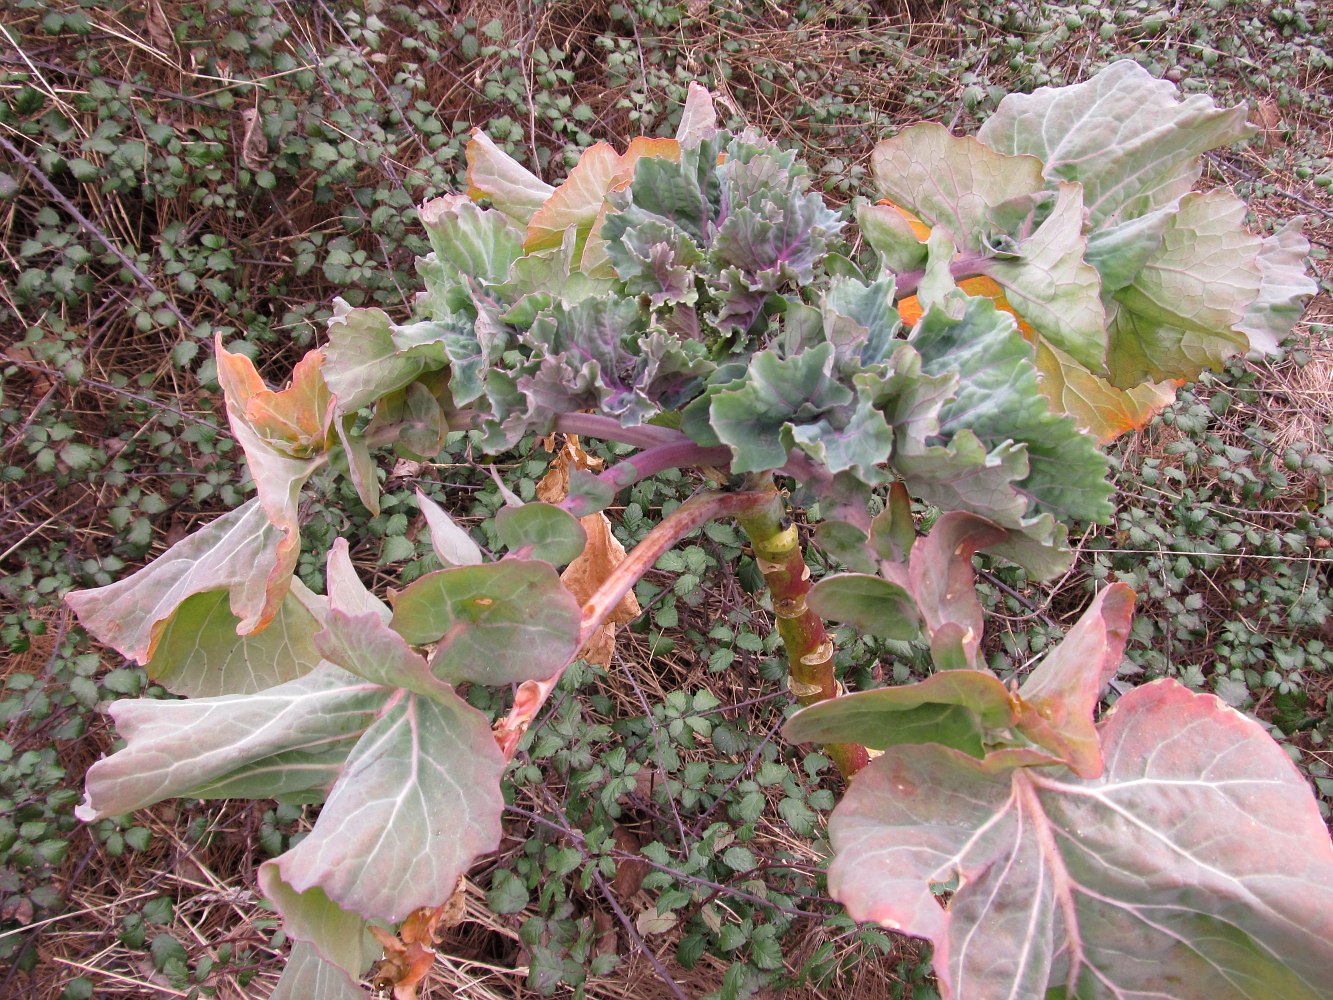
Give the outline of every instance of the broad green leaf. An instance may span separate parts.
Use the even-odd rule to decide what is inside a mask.
[[[1259,290],[1262,273],[1257,264],[1262,240],[1244,229],[1245,204],[1224,190],[1185,195],[1164,232],[1161,245],[1129,286],[1114,294],[1117,301],[1139,315],[1204,333],[1227,328],[1240,321]]]
[[[172,797],[211,797],[209,790],[258,770],[264,771],[264,794],[291,794],[326,787],[331,775],[325,766],[309,767],[311,753],[322,763],[339,754],[345,756],[391,693],[329,664],[323,664],[303,677],[257,693],[170,701],[139,699],[117,701],[108,709],[127,747],[93,765],[88,774],[85,800],[75,812],[84,821],[130,812]]]
[[[293,957],[302,946],[313,953],[318,963],[333,966],[325,973],[331,977],[340,976],[350,984],[353,979],[359,979],[382,954],[383,949],[369,932],[367,920],[360,915],[338,906],[317,886],[299,894],[283,881],[274,861],[267,861],[259,868],[258,880],[263,893],[276,907],[282,918],[284,931],[293,942]],[[307,994],[302,1000],[322,1000],[323,994]]]
[[[643,157],[679,160],[681,147],[675,140],[635,137],[621,156],[606,142],[598,142],[584,151],[566,179],[529,219],[523,248],[528,253],[560,247],[568,229],[575,232],[574,255],[580,258],[589,236],[603,219],[606,196],[613,190],[627,187],[633,178],[637,162]]]
[[[926,536],[917,540],[911,550],[906,582],[928,634],[932,636],[946,625],[957,625],[962,631],[959,637],[969,665],[974,666],[983,631],[984,616],[976,593],[972,558],[976,553],[1004,541],[1008,533],[1002,528],[971,513],[952,511],[940,516]]]
[[[1137,218],[1153,208],[1165,206],[1189,190],[1199,175],[1198,159],[1204,152],[1253,135],[1244,106],[1220,110],[1207,95],[1193,95],[1179,101],[1176,86],[1156,79],[1129,58],[1112,64],[1082,84],[1056,88],[1043,86],[1029,95],[1009,94],[977,133],[979,141],[1004,154],[1029,154],[1044,163],[1044,176],[1053,183],[1060,180],[1082,183],[1085,201],[1094,227],[1113,218]]]
[[[561,583],[550,563],[532,560],[507,559],[497,563],[447,569],[424,575],[406,586],[394,599],[392,629],[414,645],[436,644],[430,665],[436,676],[452,684],[467,681],[497,685],[543,679],[561,668],[577,654],[581,613],[578,603]]]
[[[416,493],[419,508],[426,520],[432,547],[437,557],[446,567],[479,564],[484,560],[479,547],[466,531],[460,526],[437,504],[418,489]]]
[[[1174,1000],[1329,998],[1333,963],[1333,845],[1304,780],[1262,727],[1211,696],[1193,693],[1172,681],[1158,681],[1125,694],[1099,729],[1106,771],[1097,779],[1082,779],[1061,768],[994,769],[958,751],[938,746],[892,746],[858,775],[829,822],[836,855],[829,872],[830,891],[854,918],[932,940],[939,991],[946,998],[1076,996],[1083,998],[1159,997]],[[933,888],[960,880],[945,909]]]
[[[1004,286],[1008,303],[1044,338],[1059,347],[1094,373],[1104,371],[1107,346],[1105,310],[1100,297],[1100,277],[1096,269],[1082,259],[1088,243],[1083,235],[1083,208],[1079,186],[1061,183],[1051,214],[1027,237],[1017,241],[1011,253],[986,260],[978,269]]]
[[[874,573],[876,566],[875,553],[870,547],[867,533],[862,529],[845,521],[826,519],[819,523],[815,530],[815,544],[826,553],[856,573],[867,574]]]
[[[892,205],[863,203],[857,207],[857,224],[865,240],[879,255],[884,267],[892,272],[899,273],[917,270],[923,267],[926,262],[927,250],[925,242],[902,212]]]
[[[316,635],[315,642],[328,661],[375,684],[390,688],[399,688],[427,697],[446,700],[454,696],[452,687],[432,674],[424,656],[412,649],[404,639],[389,628],[375,611],[357,614],[331,607],[327,615],[323,630]]]
[[[1118,389],[1105,379],[1096,376],[1049,344],[1036,344],[1035,363],[1039,373],[1041,393],[1050,401],[1052,410],[1072,417],[1080,430],[1096,438],[1099,444],[1106,444],[1125,433],[1145,426],[1156,415],[1172,403],[1176,396],[1176,385],[1171,382],[1146,382],[1132,389]]]
[[[468,196],[474,200],[488,199],[495,208],[522,226],[526,226],[531,217],[554,192],[555,188],[546,183],[497,147],[494,142],[479,129],[474,129],[466,149]]]
[[[284,882],[299,894],[318,886],[334,903],[363,916],[397,922],[419,907],[436,906],[448,899],[476,856],[494,849],[500,840],[503,802],[499,781],[506,764],[486,717],[456,696],[438,700],[403,692],[389,702],[380,718],[365,732],[349,756],[344,773],[328,797],[311,832],[302,841],[272,863]]]
[[[820,616],[834,621],[850,623],[862,630],[883,638],[907,641],[915,638],[919,633],[920,617],[911,595],[906,589],[881,577],[857,572],[826,577],[814,585],[809,597],[810,607]]]
[[[273,621],[260,631],[247,635],[238,635],[239,619],[231,612],[228,592],[224,588],[187,597],[165,624],[145,666],[148,676],[175,694],[194,697],[252,693],[292,680],[313,670],[321,658],[312,639],[321,626],[305,601],[296,595],[300,592],[309,593],[299,581],[293,578],[291,590],[284,599]]]
[[[1031,349],[1014,328],[1012,317],[998,311],[989,300],[967,297],[961,318],[954,320],[939,308],[932,308],[914,328],[910,342],[921,354],[925,372],[933,374],[958,373],[960,380],[953,398],[940,409],[940,431],[946,434],[974,433],[991,449],[999,451],[1016,443],[1025,449],[1028,468],[1018,485],[1035,503],[1036,510],[1081,520],[1104,521],[1111,515],[1107,462],[1091,437],[1078,431],[1072,419],[1051,412],[1048,401],[1040,394]],[[1018,526],[994,517],[1007,527]]]
[[[542,560],[557,566],[566,565],[578,557],[587,543],[587,534],[577,517],[551,504],[540,502],[532,502],[516,507],[506,507],[497,513],[495,523],[497,533],[502,543],[517,557]]]
[[[443,367],[445,360],[442,349],[428,343],[418,335],[410,335],[415,346],[404,349],[395,335],[400,328],[379,308],[351,308],[343,299],[335,299],[333,314],[328,323],[329,343],[325,351],[324,375],[341,414],[352,413],[411,383],[427,370]],[[434,328],[434,323],[417,324]]]
[[[298,940],[294,943],[278,983],[269,1000],[370,1000],[370,994],[349,979],[347,975],[335,965],[322,959],[314,948],[306,942]]]
[[[783,736],[791,742],[857,743],[876,750],[907,744],[938,744],[958,749],[972,757],[982,758],[988,730],[1011,726],[1015,718],[1015,704],[1005,684],[991,673],[973,670],[949,670],[915,684],[858,692],[818,703],[801,710],[784,725]]]
[[[917,539],[910,495],[902,483],[898,482],[891,487],[884,510],[872,520],[868,541],[880,559],[906,564]]]
[[[861,482],[874,484],[892,477],[885,467],[893,446],[894,435],[880,410],[873,403],[878,390],[879,376],[870,374],[854,376],[858,395],[856,402],[841,412],[830,413],[811,423],[792,425],[789,430],[791,442],[835,474],[851,470]]]
[[[364,430],[365,437],[390,438],[397,453],[414,461],[433,461],[438,457],[449,429],[442,404],[452,403],[448,387],[451,373],[446,369],[426,373],[402,389],[393,391],[380,399],[371,422]]]
[[[1309,298],[1318,291],[1318,286],[1306,271],[1310,245],[1301,232],[1303,219],[1298,218],[1290,221],[1264,240],[1259,250],[1258,261],[1261,272],[1261,283],[1258,295],[1248,306],[1244,318],[1234,328],[1248,336],[1250,349],[1266,353],[1273,353],[1299,320]]]
[[[933,229],[944,229],[957,246],[975,251],[982,247],[991,211],[1002,203],[1043,190],[1042,163],[1034,157],[1002,155],[972,137],[955,137],[939,123],[925,123],[905,128],[895,136],[877,144],[872,155],[872,168],[878,194],[908,209]]]
[[[256,497],[182,539],[156,559],[129,576],[104,587],[69,593],[65,599],[90,634],[142,664],[148,663],[174,613],[190,597],[226,588],[239,634],[255,633],[274,619],[286,596],[298,551],[266,515]]]
[[[1123,583],[1115,583],[1099,592],[1096,598],[1061,642],[1043,657],[1019,689],[1020,706],[1017,729],[1034,742],[1058,756],[1077,774],[1088,779],[1100,776],[1103,766],[1098,737],[1093,722],[1097,705],[1109,681],[1113,679],[1120,664],[1131,623],[1134,592]]]

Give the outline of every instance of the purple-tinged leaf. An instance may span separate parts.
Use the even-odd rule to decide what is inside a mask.
[[[903,744],[940,744],[958,749],[978,759],[983,756],[988,730],[1011,727],[1016,717],[1016,702],[1002,681],[991,673],[974,670],[952,670],[936,674],[919,683],[852,693],[804,708],[787,722],[782,733],[790,742],[857,743],[876,750]]]
[[[507,559],[497,563],[448,569],[427,574],[408,585],[394,597],[392,629],[414,645],[436,644],[430,663],[435,676],[451,683],[466,681],[497,685],[548,678],[577,654],[581,612],[577,601],[561,583],[551,564],[534,560]]]
[[[972,557],[979,551],[1005,540],[1007,532],[993,523],[971,514],[956,511],[943,514],[925,537],[916,541],[911,552],[908,574],[910,590],[917,603],[928,634],[932,635],[946,624],[955,624],[963,629],[961,640],[970,666],[974,665],[982,634],[984,617],[975,589]]]
[[[85,821],[126,813],[172,797],[210,798],[225,795],[303,796],[327,788],[337,771],[329,768],[349,752],[391,693],[327,663],[300,678],[258,693],[169,701],[141,699],[117,701],[108,709],[127,747],[93,765],[88,773],[85,799],[75,814]],[[238,789],[255,774],[259,788]]]
[[[1052,752],[1083,778],[1097,778],[1103,767],[1098,736],[1093,720],[1099,699],[1120,665],[1131,622],[1135,593],[1123,583],[1114,583],[1101,591],[1063,640],[1042,659],[1018,691],[1021,703],[1017,728],[1032,741]]]
[[[103,642],[139,663],[148,663],[172,616],[189,597],[225,588],[228,592],[231,612],[238,620],[237,633],[250,635],[267,625],[278,613],[287,592],[298,553],[285,534],[271,523],[256,497],[182,539],[149,564],[129,576],[99,589],[70,592],[65,599],[86,629]]]
[[[298,894],[319,886],[336,904],[368,918],[397,922],[417,908],[439,905],[453,893],[458,881],[478,855],[494,849],[500,840],[503,803],[499,782],[507,762],[495,741],[488,719],[457,697],[438,700],[401,692],[362,737],[349,756],[342,778],[331,792],[310,835],[273,862],[283,882]]]
[[[1195,694],[1170,680],[1131,690],[1099,728],[1106,770],[1099,779],[1082,779],[1058,767],[998,770],[955,750],[934,746],[893,746],[858,775],[829,823],[836,855],[829,874],[830,891],[856,918],[932,940],[941,995],[948,998],[1012,997],[1157,998],[1164,1000],[1316,1000],[1333,994],[1333,846],[1308,788],[1285,753],[1260,726],[1209,695]],[[960,880],[946,907],[932,889]]]

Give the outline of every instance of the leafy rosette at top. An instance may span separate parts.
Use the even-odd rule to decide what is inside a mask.
[[[1200,174],[1200,154],[1252,134],[1243,108],[1219,109],[1204,95],[1178,100],[1174,85],[1154,79],[1133,61],[1117,62],[1083,84],[1006,97],[973,140],[953,137],[938,126],[919,126],[877,146],[875,164],[879,191],[896,204],[862,208],[861,227],[888,267],[920,274],[926,262],[926,234],[912,222],[945,229],[958,250],[950,269],[966,292],[990,297],[1025,319],[1024,331],[1035,343],[1043,390],[1058,407],[1104,441],[1141,424],[1173,398],[1172,380],[1189,379],[1239,350],[1271,351],[1296,321],[1315,285],[1303,274],[1307,246],[1294,222],[1265,240],[1244,231],[1242,203],[1223,193],[1189,193]],[[917,312],[905,303],[904,316],[911,323]]]
[[[454,691],[461,682],[503,685],[547,678],[573,659],[579,648],[581,609],[546,558],[565,561],[581,550],[583,537],[576,518],[540,503],[514,512],[503,531],[515,555],[495,563],[480,563],[480,551],[457,544],[457,528],[432,509],[431,532],[437,548],[460,564],[416,579],[385,604],[365,589],[352,565],[345,540],[336,542],[327,562],[328,597],[298,590],[313,626],[287,637],[310,665],[301,675],[256,690],[175,701],[147,699],[115,702],[110,711],[127,746],[90,768],[80,819],[91,820],[143,808],[167,798],[269,797],[324,804],[312,832],[299,844],[261,869],[261,885],[277,906],[290,937],[308,944],[297,970],[358,978],[378,951],[366,932],[369,921],[396,922],[418,908],[447,900],[474,857],[496,847],[503,801],[498,782],[506,764],[487,719]]]
[[[322,374],[323,353],[313,350],[295,367],[289,388],[269,390],[247,356],[227,351],[217,343],[218,370],[232,430],[242,447],[259,496],[188,535],[136,573],[105,587],[70,593],[66,599],[90,633],[146,667],[150,676],[174,692],[189,695],[246,693],[299,677],[316,665],[306,642],[315,629],[311,595],[291,578],[300,548],[297,503],[305,481],[340,451],[335,430],[334,402]]]
[[[717,133],[683,147],[678,161],[644,160],[637,168],[632,185],[611,197],[613,211],[607,218],[602,233],[611,263],[627,289],[648,297],[658,320],[666,329],[709,338],[712,351],[719,358],[763,343],[771,333],[770,318],[783,310],[789,292],[814,280],[828,243],[841,229],[842,221],[809,186],[808,170],[793,153],[750,133],[736,137]]]

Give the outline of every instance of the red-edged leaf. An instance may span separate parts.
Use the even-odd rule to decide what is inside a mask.
[[[972,558],[979,550],[1006,540],[1008,534],[1004,529],[976,515],[954,511],[943,514],[925,537],[916,541],[912,547],[908,573],[911,593],[915,598],[929,634],[934,635],[942,626],[952,623],[963,628],[962,643],[969,665],[974,665],[983,630],[983,613],[975,592]]]
[[[1100,592],[1085,613],[1057,647],[1046,655],[1020,688],[1019,730],[1035,743],[1053,752],[1083,778],[1099,777],[1103,766],[1097,733],[1093,721],[1098,701],[1120,664],[1131,623],[1135,593],[1124,583],[1115,583]]]
[[[937,980],[945,999],[1002,997],[1159,998],[1163,1000],[1315,1000],[1333,995],[1333,846],[1308,787],[1283,750],[1258,725],[1212,696],[1193,693],[1172,681],[1160,681],[1127,693],[1099,729],[1106,769],[1098,779],[1082,779],[1061,768],[1020,768],[998,773],[961,752],[937,746],[893,746],[858,775],[829,823],[836,855],[829,874],[830,891],[858,918],[934,941]],[[960,880],[946,907],[933,889]]]

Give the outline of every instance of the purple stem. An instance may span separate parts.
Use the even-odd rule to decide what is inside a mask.
[[[630,427],[622,426],[619,420],[613,417],[600,414],[580,413],[569,413],[557,416],[554,425],[555,431],[620,442],[641,448],[651,448],[665,444],[694,443],[681,432],[673,429],[646,424]]]
[[[963,278],[977,276],[984,273],[983,263],[990,258],[979,251],[964,251],[956,256],[950,264],[950,273],[956,282]],[[895,298],[899,299],[916,293],[925,275],[925,268],[896,274]]]
[[[617,492],[666,469],[716,466],[727,467],[732,457],[730,449],[725,447],[707,448],[687,440],[650,447],[605,470],[593,478]],[[567,497],[558,506],[577,517],[590,513],[588,498],[580,492]]]

